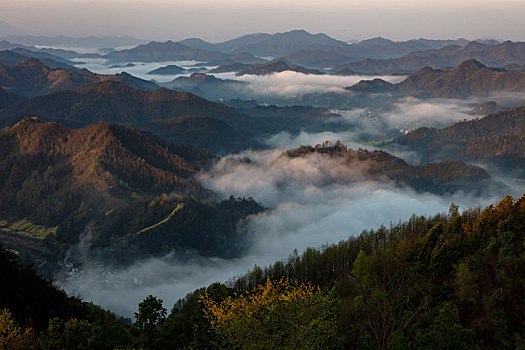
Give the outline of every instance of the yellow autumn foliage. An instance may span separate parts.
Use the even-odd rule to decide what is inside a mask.
[[[319,288],[308,284],[289,283],[287,279],[283,278],[273,281],[268,278],[264,285],[260,285],[242,295],[235,295],[218,302],[206,294],[200,298],[204,306],[204,313],[214,330],[226,340],[227,344],[226,348],[245,349],[267,349],[271,348],[318,349],[326,348],[327,343],[335,333],[335,314],[333,310],[333,299],[322,294]]]
[[[4,310],[0,311],[0,350],[7,350],[30,349],[34,348],[34,332],[33,328],[22,329],[13,318],[11,312],[5,308]]]

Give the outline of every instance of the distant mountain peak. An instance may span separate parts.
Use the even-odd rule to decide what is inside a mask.
[[[480,69],[485,68],[487,67],[476,59],[470,59],[463,62],[455,68],[457,71],[474,72]]]
[[[442,71],[438,69],[434,69],[431,67],[427,66],[422,68],[416,72],[411,74],[410,76],[417,76],[433,74],[442,72]]]
[[[46,68],[45,64],[43,63],[39,60],[35,58],[31,58],[23,62],[21,62],[15,65],[16,66],[37,66],[41,67]]]

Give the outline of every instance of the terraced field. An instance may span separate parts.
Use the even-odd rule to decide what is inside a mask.
[[[49,237],[49,235],[56,235],[56,233],[58,226],[51,228],[35,224],[25,218],[24,219],[11,223],[6,220],[0,220],[0,230],[8,233],[12,233],[25,236],[36,239],[43,240]]]

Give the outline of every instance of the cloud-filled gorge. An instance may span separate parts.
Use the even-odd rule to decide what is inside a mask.
[[[68,277],[58,281],[66,290],[122,315],[132,316],[137,304],[149,294],[160,297],[169,310],[175,301],[196,289],[217,281],[223,282],[237,275],[243,274],[255,265],[266,265],[287,257],[293,251],[337,242],[359,234],[362,230],[408,219],[412,215],[430,215],[448,210],[451,202],[459,204],[461,209],[488,204],[500,198],[501,192],[490,198],[477,198],[461,192],[441,196],[398,187],[390,180],[372,180],[366,174],[367,163],[351,166],[343,165],[339,159],[316,155],[292,158],[281,155],[284,150],[294,147],[338,140],[352,148],[374,148],[361,143],[368,141],[379,141],[393,138],[420,126],[443,127],[461,120],[475,118],[469,111],[481,100],[421,99],[410,97],[395,99],[377,93],[361,105],[350,105],[344,110],[333,110],[341,116],[325,118],[326,128],[312,132],[304,130],[294,134],[286,130],[260,141],[272,149],[264,151],[248,151],[219,160],[211,168],[199,174],[198,179],[204,186],[222,197],[252,197],[269,210],[248,218],[239,229],[245,237],[247,249],[242,257],[230,260],[197,256],[194,252],[172,253],[166,256],[139,261],[129,267],[103,266],[94,262],[87,262],[81,270],[68,271]],[[345,96],[353,94],[343,89],[371,76],[354,76],[310,75],[293,72],[282,72],[264,76],[249,75],[238,77],[229,73],[216,75],[223,79],[234,79],[247,82],[239,93],[242,98],[254,97],[260,103],[277,100],[297,102],[295,97],[305,94],[334,92]],[[135,65],[133,74],[150,80],[146,72],[166,63]],[[396,154],[412,164],[421,163],[421,157],[413,151],[401,153],[398,149]],[[496,100],[510,103],[520,96],[502,95]],[[381,77],[393,83],[402,80],[402,76]],[[92,62],[94,69],[103,70],[103,63]],[[163,81],[168,81],[178,76],[165,76]],[[121,68],[106,68],[109,73]],[[186,62],[185,68],[189,68],[193,62]]]
[[[307,247],[316,247],[346,239],[366,229],[407,219],[413,214],[423,215],[446,211],[453,201],[463,208],[488,203],[491,199],[468,198],[461,193],[444,197],[426,193],[418,193],[408,188],[398,188],[388,181],[383,182],[371,181],[363,174],[367,164],[357,167],[349,167],[339,164],[337,160],[319,156],[291,158],[282,155],[282,150],[276,149],[271,151],[245,152],[232,158],[239,159],[250,158],[250,162],[223,158],[210,169],[200,174],[199,178],[203,185],[225,198],[231,196],[252,197],[270,210],[251,218],[241,227],[249,244],[245,255],[238,259],[228,260],[198,257],[189,252],[183,256],[171,254],[162,258],[145,260],[123,269],[88,264],[60,284],[65,289],[123,315],[132,316],[138,302],[150,293],[164,300],[166,307],[171,308],[175,301],[191,291],[216,281],[225,282],[233,276],[243,274],[255,264],[266,265],[287,257],[295,248],[300,252]]]

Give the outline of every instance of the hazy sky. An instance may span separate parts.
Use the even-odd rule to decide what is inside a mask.
[[[305,29],[314,33],[323,32],[342,40],[361,39],[379,36],[400,40],[423,37],[432,38],[451,38],[464,37],[470,39],[489,37],[517,40],[525,40],[525,0],[319,0],[100,0],[0,0],[0,19],[31,34],[80,36],[89,35],[131,35],[139,38],[160,40],[199,37],[211,41],[226,40],[243,34],[257,32],[276,32],[294,29]]]

